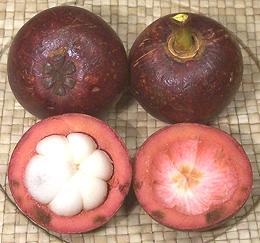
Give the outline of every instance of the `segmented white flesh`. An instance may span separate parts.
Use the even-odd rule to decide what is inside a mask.
[[[67,139],[66,138],[66,137],[59,135],[53,135],[46,137],[39,142],[36,147],[36,152],[41,155],[51,157],[55,157],[59,160],[60,159],[67,159],[65,160],[70,161],[72,160],[70,151],[70,147]]]
[[[73,158],[71,159],[75,162],[74,163],[80,164],[81,160],[86,158],[92,153],[96,150],[97,146],[93,139],[91,137],[81,133],[72,133],[67,136],[67,137],[70,147]]]
[[[80,164],[80,170],[85,173],[85,175],[91,176],[95,176],[96,177],[104,180],[108,180],[112,176],[113,170],[112,162],[108,155],[103,151],[99,150],[97,150],[90,155],[90,156],[83,160]],[[92,162],[95,161],[95,163]]]
[[[235,191],[238,180],[236,173],[231,167],[220,146],[215,144],[210,145],[201,143],[195,139],[193,140],[179,141],[169,147],[168,153],[162,152],[153,160],[153,177],[156,182],[153,188],[156,198],[166,207],[171,208],[175,207],[179,212],[189,215],[196,215],[204,213],[213,206],[224,203],[230,199]]]
[[[97,145],[92,138],[85,134],[77,133],[70,133],[67,137],[59,135],[52,135],[41,140],[36,147],[37,154],[29,161],[25,170],[25,184],[29,192],[34,199],[40,203],[47,204],[52,211],[58,215],[65,216],[72,216],[77,214],[84,209],[89,210],[93,209],[99,206],[105,201],[107,194],[107,182],[111,177],[113,173],[113,162],[110,158],[104,151],[97,149]]]
[[[67,216],[72,216],[77,214],[82,211],[83,205],[82,198],[78,185],[79,184],[77,179],[75,179],[75,175],[74,177],[70,178],[63,186],[61,190],[57,193],[53,200],[50,202],[49,207],[52,211],[58,215]]]
[[[28,189],[29,193],[38,201],[42,203],[49,203],[59,191],[67,180],[71,177],[71,168],[68,163],[61,160],[57,161],[57,160],[40,155],[35,155],[29,162],[26,169],[25,174],[25,184]]]
[[[98,206],[103,203],[107,194],[107,184],[104,180],[94,177],[85,177],[85,175],[81,174],[79,188],[83,201],[84,209],[89,210],[90,210]]]

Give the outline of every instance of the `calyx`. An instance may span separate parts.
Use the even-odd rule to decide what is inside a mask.
[[[69,91],[69,90],[74,88],[76,81],[72,76],[76,71],[76,69],[75,65],[72,60],[70,60],[66,58],[66,54],[60,54],[50,58],[48,62],[43,66],[43,74],[42,85],[47,89],[52,89],[52,90],[55,95],[62,96],[66,95]]]

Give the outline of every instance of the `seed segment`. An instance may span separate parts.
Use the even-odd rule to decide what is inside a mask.
[[[104,151],[97,149],[97,145],[91,137],[85,134],[79,133],[70,133],[67,137],[59,135],[52,135],[43,139],[37,144],[36,149],[37,154],[30,160],[25,170],[25,184],[29,192],[34,199],[39,202],[45,204],[55,213],[62,216],[72,216],[80,213],[83,209],[88,210],[94,209],[100,205],[105,201],[107,194],[107,181],[112,177],[113,171],[113,162],[110,158]]]
[[[49,157],[41,155],[35,155],[30,161],[27,166],[25,173],[25,183],[30,193],[35,200],[45,204],[49,203],[53,199],[60,189],[64,184],[70,178],[72,174],[70,169],[70,165],[62,159],[58,160],[54,157]]]
[[[107,154],[103,151],[99,150],[95,150],[91,155],[83,160],[82,161],[80,164],[80,170],[86,175],[90,176],[94,174],[98,178],[103,180],[107,180],[112,177],[113,169],[112,162]],[[111,163],[107,163],[108,160]],[[95,163],[92,162],[95,161]]]
[[[61,188],[49,205],[48,205],[50,209],[58,215],[67,216],[72,216],[77,214],[82,210],[83,206],[82,197],[80,193],[80,191],[78,187],[78,182],[75,175],[65,183]]]
[[[67,136],[67,140],[68,140],[71,152],[74,157],[72,159],[74,163],[79,164],[83,159],[88,157],[95,149],[96,151],[97,146],[95,142],[91,137],[81,133],[72,133]]]
[[[55,159],[59,161],[64,161],[68,162],[72,160],[70,149],[68,141],[65,136],[56,135],[53,135],[46,137],[39,142],[36,147],[36,152],[39,154],[49,158]]]

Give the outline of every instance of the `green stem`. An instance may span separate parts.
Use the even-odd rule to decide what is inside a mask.
[[[178,53],[182,53],[190,51],[193,48],[194,44],[194,40],[191,31],[187,28],[183,26],[182,25],[176,33],[175,32],[175,37],[173,45],[173,47],[177,54]]]

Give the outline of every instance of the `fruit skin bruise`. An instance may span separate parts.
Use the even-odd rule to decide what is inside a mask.
[[[143,208],[153,219],[166,226],[175,229],[187,231],[198,231],[212,229],[217,227],[238,212],[243,206],[247,200],[252,190],[253,178],[252,169],[248,158],[241,145],[236,142],[231,136],[220,130],[215,128],[199,124],[183,123],[168,126],[156,132],[147,139],[137,152],[134,164],[133,175],[134,190],[138,201]],[[195,182],[187,189],[187,176],[192,174],[193,180],[196,178]],[[176,179],[182,179],[180,184],[174,183]]]

